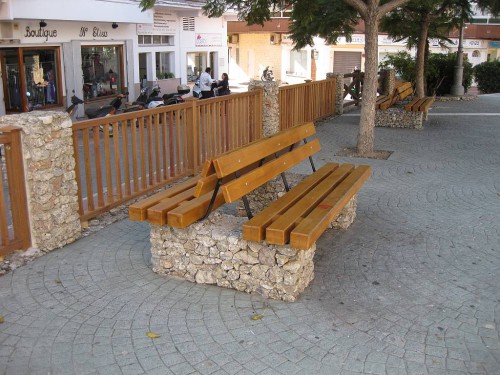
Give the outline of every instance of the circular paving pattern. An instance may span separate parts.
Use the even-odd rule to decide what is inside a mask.
[[[327,231],[319,240],[315,263],[315,279],[296,303],[284,303],[213,286],[200,285],[154,274],[149,267],[149,231],[147,225],[124,220],[32,262],[0,278],[0,314],[5,318],[0,327],[0,373],[11,374],[366,374],[500,374],[500,129],[498,117],[439,116],[440,111],[448,113],[464,105],[458,103],[435,103],[429,121],[422,131],[376,128],[376,148],[395,151],[388,160],[366,160],[333,157],[335,149],[355,145],[357,116],[345,116],[323,122],[317,127],[323,150],[317,159],[318,165],[327,160],[372,164],[373,174],[359,193],[358,218],[347,231]],[[467,104],[469,112],[487,108],[500,114],[499,96],[485,96]]]

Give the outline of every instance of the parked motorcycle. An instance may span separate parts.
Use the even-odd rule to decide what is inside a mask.
[[[85,110],[85,113],[88,118],[91,119],[104,117],[115,114],[119,110],[126,95],[122,94],[118,94],[115,98],[113,98],[109,105],[102,106],[98,108],[89,108]]]
[[[72,103],[66,110],[70,117],[75,113],[78,106],[79,105],[84,103],[85,102],[76,96],[74,91],[73,90],[73,95],[71,98],[71,103]]]
[[[160,91],[159,87],[152,90],[154,93],[157,89],[157,96],[148,98],[149,102],[147,105],[147,108],[155,108],[160,106],[164,106],[176,104],[186,102],[182,96],[190,92],[189,86],[185,85],[177,85],[177,93],[171,93],[165,94],[159,97]]]
[[[261,76],[261,80],[264,81],[273,81],[274,79],[273,72],[268,65],[264,70]]]

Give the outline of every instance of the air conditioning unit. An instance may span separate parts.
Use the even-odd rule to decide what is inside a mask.
[[[232,34],[230,37],[230,42],[231,44],[235,44],[239,43],[239,35],[237,34]]]
[[[280,44],[281,42],[281,35],[279,34],[271,34],[270,37],[270,44],[274,45],[276,44]]]

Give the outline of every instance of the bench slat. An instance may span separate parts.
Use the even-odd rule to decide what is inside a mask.
[[[280,218],[273,222],[266,230],[266,242],[271,244],[284,245],[290,241],[290,233],[297,224],[298,220],[306,217],[321,202],[339,185],[354,168],[353,164],[344,164],[311,190],[299,202],[282,214]]]
[[[319,169],[313,174],[308,176],[300,182],[291,190],[279,199],[275,201],[243,225],[243,239],[251,241],[260,241],[264,240],[267,227],[274,221],[280,217],[281,213],[286,211],[309,192],[311,187],[316,185],[320,182],[339,166],[337,163],[328,163]]]
[[[193,188],[196,184],[200,176],[196,176],[185,181],[153,195],[134,203],[129,206],[129,219],[136,221],[143,221],[147,219],[147,209],[157,203],[163,199],[169,198],[174,196],[187,190]]]
[[[222,155],[212,160],[219,178],[224,177],[239,170],[243,167],[249,165],[292,145],[315,134],[315,128],[313,123],[309,123],[280,132],[276,135],[253,142],[250,144]]]
[[[277,158],[272,160],[258,168],[222,186],[224,197],[227,203],[231,203],[257,188],[266,182],[277,176],[320,150],[320,145],[318,139],[315,139],[310,142],[300,146],[287,153],[282,155]]]
[[[183,203],[177,207],[171,210],[167,214],[167,221],[169,226],[180,228],[185,228],[191,224],[201,219],[206,213],[208,209],[213,193],[211,192]],[[225,203],[223,194],[219,191],[214,202],[212,209],[212,211],[216,209]]]
[[[152,224],[163,225],[168,223],[167,217],[167,213],[171,210],[177,207],[185,201],[191,200],[195,198],[194,193],[196,188],[192,188],[170,198],[164,199],[147,209],[147,216],[148,222]]]
[[[359,166],[330,194],[291,232],[290,239],[290,247],[300,249],[308,249],[312,246],[334,218],[335,218],[368,178],[370,174],[370,166]]]
[[[410,87],[409,88],[399,94],[399,100],[401,100],[405,99],[409,96],[413,94],[413,89],[414,88]]]
[[[421,98],[419,98],[413,99],[410,103],[405,106],[405,110],[408,111],[418,111],[418,109],[421,104],[421,103],[425,101],[425,97]]]
[[[422,112],[427,112],[430,107],[433,103],[435,98],[433,97],[427,97],[425,101],[419,106],[419,111]]]

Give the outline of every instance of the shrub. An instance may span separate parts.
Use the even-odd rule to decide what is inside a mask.
[[[452,86],[454,82],[456,59],[456,53],[442,54],[430,54],[428,60],[426,72],[427,95],[443,95],[450,94]],[[462,83],[466,93],[472,84],[473,74],[472,64],[464,56],[463,67],[463,81]]]
[[[415,69],[415,60],[408,52],[404,51],[400,51],[398,52],[387,56],[378,66],[382,69],[394,68],[396,75],[405,81],[415,81],[415,75],[414,73]]]
[[[454,81],[454,73],[456,62],[456,53],[442,54],[439,53],[435,54],[431,53],[428,57],[426,68],[426,95],[442,95],[449,94]],[[380,64],[380,68],[385,69],[391,67],[395,69],[397,75],[406,81],[415,81],[415,58],[405,51],[401,51],[396,54],[387,56],[386,60]],[[464,57],[463,85],[466,92],[471,87],[473,75],[472,64]]]
[[[484,93],[496,93],[500,92],[500,60],[496,60],[492,61],[484,62],[474,67],[474,75],[478,85],[479,90]]]

